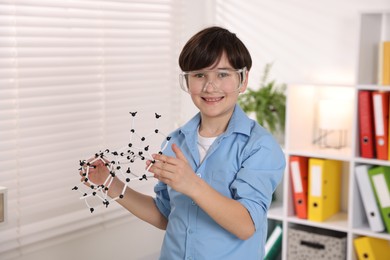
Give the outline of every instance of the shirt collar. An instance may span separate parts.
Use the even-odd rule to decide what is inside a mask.
[[[236,104],[231,118],[228,125],[227,129],[223,135],[229,135],[235,132],[238,133],[244,134],[248,136],[250,135],[250,133],[252,122],[238,104]],[[199,125],[201,117],[199,112],[193,118],[184,125],[180,129],[183,134],[187,135],[192,133],[196,133],[196,130]]]

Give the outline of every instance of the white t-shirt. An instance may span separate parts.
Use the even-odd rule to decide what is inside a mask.
[[[202,137],[199,133],[199,127],[198,130],[198,139],[197,143],[200,157],[200,162],[202,162],[206,155],[210,147],[216,139],[218,137]]]

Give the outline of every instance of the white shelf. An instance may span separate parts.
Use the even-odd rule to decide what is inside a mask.
[[[345,232],[349,231],[348,230],[348,214],[345,212],[339,212],[324,222],[315,222],[302,219],[295,217],[288,217],[287,220],[290,223],[299,224],[327,229]]]
[[[385,232],[379,232],[381,233],[371,231],[371,229],[367,226],[360,226],[362,227],[355,228],[351,231],[356,235],[361,236],[367,236],[379,238],[383,239],[390,240],[390,234]]]
[[[390,86],[377,86],[378,61],[378,46],[381,41],[390,40],[390,12],[361,14],[360,34],[358,43],[358,47],[357,84],[352,86],[342,85],[291,84],[287,88],[285,152],[287,160],[293,155],[311,158],[321,158],[342,161],[341,196],[340,200],[341,208],[340,212],[323,222],[315,222],[295,217],[288,163],[283,181],[277,189],[277,200],[271,204],[267,218],[280,221],[283,225],[282,259],[287,259],[287,242],[288,226],[301,225],[337,231],[346,233],[347,239],[347,260],[357,260],[353,243],[354,238],[361,236],[367,236],[390,240],[390,234],[386,232],[375,233],[370,230],[355,178],[354,170],[357,165],[364,164],[390,166],[390,161],[361,158],[359,154],[359,146],[357,112],[358,108],[357,99],[359,90],[374,90],[390,91]],[[344,105],[336,108],[341,110],[347,109],[351,110],[351,119],[346,140],[346,147],[341,149],[325,149],[312,142],[318,138],[316,130],[320,124],[317,119],[319,101],[330,98],[342,99]]]
[[[267,216],[268,219],[271,219],[281,221],[283,220],[283,203],[279,202],[273,203],[268,211]]]
[[[360,164],[364,164],[377,165],[386,166],[390,166],[390,161],[381,160],[371,159],[370,159],[358,157],[356,158],[355,159],[355,163]]]
[[[348,147],[346,148],[339,149],[319,148],[317,145],[316,147],[312,146],[313,147],[308,147],[308,149],[301,149],[289,150],[287,154],[294,155],[308,157],[312,157],[328,159],[332,159],[344,161],[349,161],[353,158],[351,154],[352,149]]]

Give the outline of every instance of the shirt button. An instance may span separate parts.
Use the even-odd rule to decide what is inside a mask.
[[[191,234],[193,233],[192,229],[188,229],[188,233]]]
[[[188,258],[187,256],[187,260],[192,260],[193,259],[190,255]]]
[[[197,204],[193,201],[191,201],[191,204],[194,206]]]

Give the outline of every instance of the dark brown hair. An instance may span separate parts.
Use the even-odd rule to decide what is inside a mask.
[[[224,51],[226,53],[230,64],[234,69],[239,69],[246,67],[249,71],[252,65],[252,60],[249,52],[240,39],[233,33],[221,27],[213,26],[214,27],[209,27],[202,30],[189,39],[185,45],[179,57],[179,65],[182,71],[189,71],[201,69],[208,67],[219,61]]]

